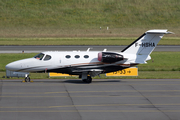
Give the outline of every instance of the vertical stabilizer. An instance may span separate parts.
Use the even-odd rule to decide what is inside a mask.
[[[147,55],[151,54],[151,53],[157,45],[159,41],[160,41],[164,34],[168,34],[172,33],[167,31],[167,30],[150,30],[146,32],[136,40],[128,46],[123,50],[121,52],[129,54],[143,55]]]

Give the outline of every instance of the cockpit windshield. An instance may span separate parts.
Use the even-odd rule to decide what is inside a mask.
[[[41,53],[33,57],[40,60],[42,60],[43,59],[44,55],[45,54]]]

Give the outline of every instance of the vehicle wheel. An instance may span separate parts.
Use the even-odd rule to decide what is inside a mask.
[[[92,78],[89,76],[87,76],[86,83],[91,83],[92,82]]]
[[[26,77],[25,80],[25,82],[30,82],[30,77]]]

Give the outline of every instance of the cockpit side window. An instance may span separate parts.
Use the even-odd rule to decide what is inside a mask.
[[[44,61],[50,60],[51,58],[51,56],[50,55],[46,55],[44,59]]]
[[[40,60],[42,60],[43,59],[44,55],[45,54],[41,53],[33,57]]]

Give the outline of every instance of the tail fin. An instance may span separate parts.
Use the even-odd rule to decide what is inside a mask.
[[[151,54],[151,53],[157,45],[159,41],[160,41],[164,34],[171,34],[171,32],[169,32],[166,30],[150,30],[146,32],[136,40],[120,52],[131,54],[142,55],[147,55]]]

